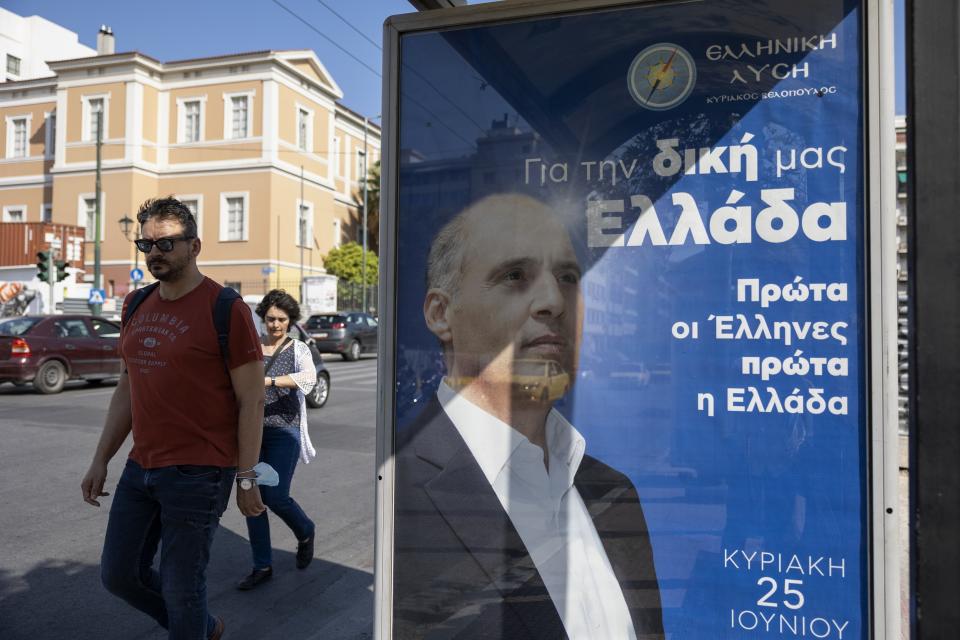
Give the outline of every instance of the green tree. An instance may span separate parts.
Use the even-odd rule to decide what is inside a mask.
[[[355,242],[351,242],[331,250],[323,260],[324,267],[328,273],[335,275],[343,281],[360,284],[362,277],[362,246]],[[378,283],[378,258],[375,252],[368,248],[366,256],[366,284],[371,285]]]
[[[378,251],[379,227],[380,193],[380,177],[381,171],[380,160],[377,160],[373,165],[368,168],[367,180],[367,201],[368,213],[367,218],[368,240],[368,247]],[[361,188],[357,195],[357,200],[362,206],[363,200],[363,192]]]

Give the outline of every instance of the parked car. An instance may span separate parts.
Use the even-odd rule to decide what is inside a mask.
[[[43,394],[59,393],[68,379],[82,378],[91,384],[98,384],[108,378],[118,377],[122,371],[119,350],[120,324],[105,318],[77,315],[29,315],[0,320],[0,382],[11,382],[17,385],[30,383]]]
[[[317,376],[317,383],[311,393],[306,396],[307,405],[311,408],[320,408],[324,406],[329,398],[330,388],[330,374],[323,361],[322,355],[318,350],[315,342],[308,332],[300,323],[292,325],[288,333],[294,338],[306,343],[310,349]],[[265,329],[261,318],[253,312],[253,320],[258,334],[265,334]],[[247,302],[252,311],[256,305]]]
[[[533,399],[539,399],[544,402],[558,399],[565,395],[570,386],[570,377],[555,360],[532,360],[522,359],[514,362],[514,370],[512,376],[513,386]]]
[[[318,314],[310,316],[304,324],[306,329],[314,339],[321,353],[339,353],[346,361],[357,361],[362,353],[377,353],[378,323],[371,315],[360,312],[339,312],[337,313]]]

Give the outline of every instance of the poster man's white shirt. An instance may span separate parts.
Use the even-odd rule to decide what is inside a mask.
[[[636,636],[622,591],[588,512],[573,482],[585,450],[585,441],[576,429],[554,409],[548,414],[546,426],[549,472],[544,465],[543,451],[514,429],[459,395],[444,381],[438,388],[438,398],[446,413],[467,445],[527,549],[556,607],[570,640],[593,640],[600,637],[615,640],[635,640]]]

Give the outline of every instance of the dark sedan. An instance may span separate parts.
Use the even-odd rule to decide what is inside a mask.
[[[322,353],[338,353],[346,360],[353,361],[358,360],[362,353],[377,353],[378,324],[376,319],[366,313],[356,312],[334,313],[311,315],[303,325],[316,342],[318,350]]]
[[[80,378],[95,385],[108,378],[119,377],[121,370],[119,344],[120,324],[104,318],[78,315],[55,315],[51,316],[22,316],[0,320],[0,382],[11,382],[18,385],[30,383],[39,391],[47,394],[60,392],[68,379]]]

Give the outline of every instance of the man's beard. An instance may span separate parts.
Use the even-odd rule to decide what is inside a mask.
[[[182,275],[186,266],[186,262],[181,262],[177,263],[166,260],[157,260],[149,262],[147,266],[151,273],[157,280],[165,282],[172,282],[178,280]],[[167,268],[164,272],[156,273],[151,267],[155,263],[161,263]]]

